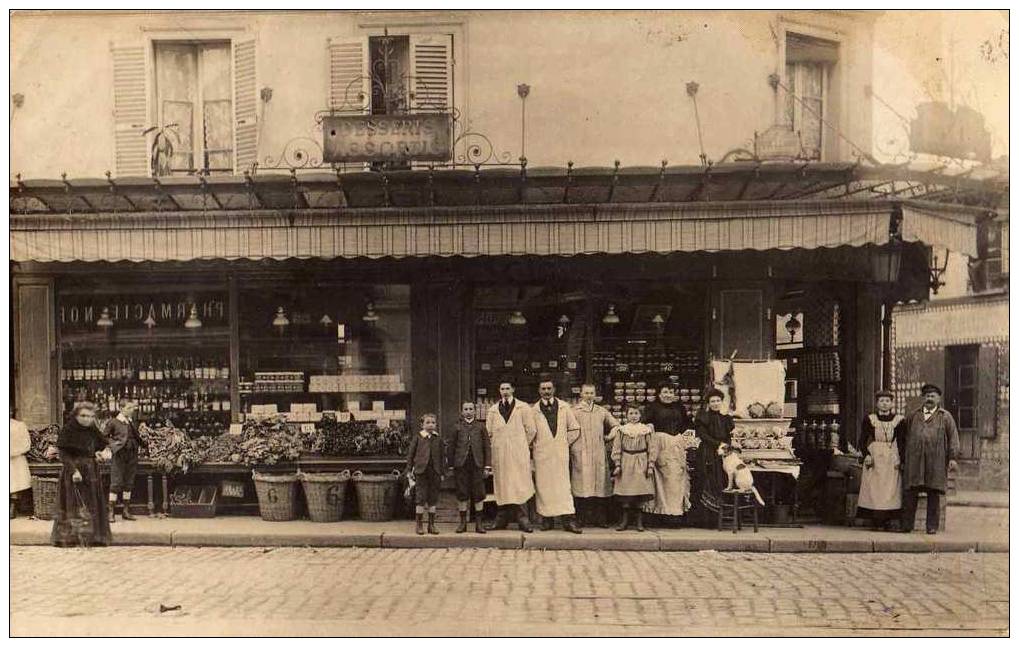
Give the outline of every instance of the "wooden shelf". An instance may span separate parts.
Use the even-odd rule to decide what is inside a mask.
[[[150,332],[144,329],[115,330],[110,333],[67,334],[61,335],[60,346],[64,349],[87,348],[100,348],[115,349],[125,347],[144,347],[148,349],[170,346],[186,345],[191,348],[210,346],[227,348],[230,337],[230,329],[217,327],[193,330],[187,329],[167,329]]]

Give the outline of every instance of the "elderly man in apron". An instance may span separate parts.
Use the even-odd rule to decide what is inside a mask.
[[[514,399],[514,387],[508,382],[502,382],[499,387],[501,400],[487,410],[486,428],[491,438],[491,451],[494,493],[499,508],[495,524],[490,528],[497,530],[507,528],[511,514],[515,511],[520,530],[528,533],[532,531],[524,506],[534,494],[535,490],[531,470],[531,446],[535,439],[536,429],[532,406]]]
[[[569,403],[555,397],[554,383],[550,380],[539,383],[540,400],[534,406],[537,431],[533,451],[535,470],[536,506],[538,513],[543,517],[542,530],[553,529],[555,516],[563,516],[563,530],[577,534],[583,533],[573,518],[575,512],[570,479],[570,447],[580,436],[580,425]]]
[[[862,452],[863,470],[858,503],[857,517],[870,518],[876,528],[883,530],[887,529],[889,521],[901,513],[902,491],[901,461],[904,448],[906,424],[904,416],[892,412],[894,398],[891,392],[881,390],[875,396],[877,411],[864,418],[860,434],[860,448]]]
[[[957,427],[952,415],[940,406],[942,390],[934,384],[925,384],[922,389],[923,406],[912,413],[907,420],[907,428],[904,465],[905,497],[903,507],[902,532],[910,532],[914,529],[917,498],[920,491],[926,491],[927,498],[926,521],[926,534],[936,534],[940,524],[940,501],[947,488],[947,473],[957,468],[955,459],[961,449]]]

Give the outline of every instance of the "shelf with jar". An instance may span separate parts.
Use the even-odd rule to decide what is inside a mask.
[[[701,405],[704,385],[704,357],[700,351],[640,340],[605,342],[598,342],[592,358],[592,371],[594,380],[599,384],[602,403],[617,417],[622,417],[624,407],[629,404],[643,405],[655,401],[661,384],[666,380],[673,385],[677,396],[689,415],[694,415]]]

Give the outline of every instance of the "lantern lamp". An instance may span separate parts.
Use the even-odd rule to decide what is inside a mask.
[[[196,305],[193,304],[188,317],[183,326],[188,329],[197,329],[202,327],[202,322],[198,315]]]

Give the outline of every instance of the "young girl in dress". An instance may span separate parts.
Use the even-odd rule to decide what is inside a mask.
[[[615,530],[622,531],[627,529],[632,515],[638,532],[644,531],[642,506],[654,497],[655,489],[653,474],[653,465],[657,457],[657,443],[652,437],[652,429],[649,425],[642,423],[642,413],[640,407],[632,406],[626,409],[626,424],[616,427],[611,431],[614,493],[621,506],[621,521]]]

